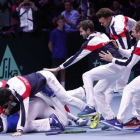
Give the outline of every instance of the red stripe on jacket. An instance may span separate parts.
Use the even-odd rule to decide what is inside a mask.
[[[23,100],[30,96],[31,91],[31,87],[27,79],[21,76],[17,76],[17,78],[21,81],[22,81],[26,88],[26,91],[21,95],[23,98]]]
[[[135,52],[134,50],[134,54],[138,55],[139,57],[140,55],[140,48],[136,47]]]
[[[101,48],[110,42],[105,42],[107,43],[101,43],[97,45],[92,45],[94,46],[90,45],[87,45],[87,47],[85,49],[93,52],[94,51]]]

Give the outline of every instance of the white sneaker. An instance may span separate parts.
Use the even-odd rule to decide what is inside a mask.
[[[88,123],[88,119],[83,119],[79,118],[76,120],[74,120],[75,124],[79,126],[84,126]]]

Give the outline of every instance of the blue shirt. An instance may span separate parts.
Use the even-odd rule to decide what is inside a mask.
[[[79,12],[75,10],[71,10],[71,11],[72,12],[68,13],[65,11],[61,13],[62,16],[63,14],[65,18],[73,23],[73,25],[71,26],[66,23],[65,24],[65,31],[67,32],[74,31],[78,31],[77,25],[78,25],[79,16]]]
[[[67,58],[67,47],[66,43],[67,39],[67,35],[65,31],[63,30],[64,31],[58,30],[57,28],[53,30],[50,35],[49,42],[51,42],[53,45],[52,58]]]

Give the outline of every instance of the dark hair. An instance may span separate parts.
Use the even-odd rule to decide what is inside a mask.
[[[87,31],[87,29],[90,29],[91,32],[94,32],[94,23],[90,20],[84,20],[82,21],[81,21],[77,27],[80,28],[82,27],[83,30]]]
[[[57,17],[57,21],[61,20],[65,20],[65,17],[62,15],[60,15]]]
[[[72,6],[73,4],[71,0],[65,0],[64,3],[65,3],[69,2]]]
[[[101,8],[96,14],[97,18],[100,19],[102,17],[107,18],[112,16],[112,12],[111,9],[107,8]]]
[[[9,95],[10,96],[12,94],[11,90],[10,90],[6,88],[0,88],[0,106],[1,106],[8,102],[9,101],[10,101]]]

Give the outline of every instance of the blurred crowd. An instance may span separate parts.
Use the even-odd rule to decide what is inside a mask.
[[[96,13],[100,8],[107,7],[111,9],[113,14],[116,15],[121,14],[132,18],[138,21],[140,18],[140,0],[127,0],[123,1],[119,0],[71,0],[70,4],[68,0],[0,0],[0,36],[1,38],[6,37],[13,37],[11,38],[20,37],[39,37],[42,33],[43,32],[47,31],[51,31],[57,27],[57,23],[56,20],[59,15],[64,15],[65,19],[65,30],[68,32],[74,32],[78,30],[77,28],[77,24],[82,20],[89,19],[93,21],[95,25],[95,30],[105,32],[103,26],[102,28],[96,17]],[[70,27],[73,26],[72,28]]]

